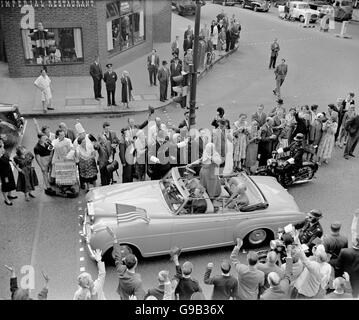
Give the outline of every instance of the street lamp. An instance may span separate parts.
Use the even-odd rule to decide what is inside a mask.
[[[191,82],[190,91],[190,108],[189,127],[195,125],[196,121],[195,122],[196,114],[195,116],[196,103],[196,99],[197,77],[198,60],[199,44],[199,38],[200,24],[201,8],[201,4],[199,0],[196,0],[196,10],[195,25],[194,36],[193,59],[193,65],[190,65]]]

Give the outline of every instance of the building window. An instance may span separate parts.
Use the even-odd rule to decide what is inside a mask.
[[[81,28],[53,28],[51,29],[44,29],[43,31],[24,29],[21,30],[22,39],[26,64],[51,64],[82,63],[84,62],[82,41],[82,32]]]
[[[145,35],[144,0],[136,0],[126,1],[120,0],[122,1],[112,1],[107,4],[107,33],[108,51],[113,52],[125,50],[138,44],[145,40]]]

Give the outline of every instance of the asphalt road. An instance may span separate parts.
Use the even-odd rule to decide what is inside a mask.
[[[338,97],[345,97],[348,91],[356,92],[359,67],[357,60],[359,28],[357,24],[351,24],[348,29],[354,39],[340,39],[331,34],[324,34],[314,29],[303,29],[299,24],[282,21],[276,15],[276,9],[272,8],[270,13],[253,12],[249,10],[235,7],[224,7],[229,17],[234,13],[241,18],[242,30],[239,50],[229,58],[214,67],[212,72],[206,75],[201,81],[198,87],[197,101],[198,107],[196,128],[208,127],[218,106],[224,106],[228,118],[235,120],[241,112],[252,114],[259,103],[263,103],[266,110],[271,110],[275,103],[272,91],[274,84],[273,71],[268,70],[270,42],[277,36],[281,49],[279,58],[285,57],[289,66],[288,75],[282,90],[286,107],[317,103],[324,112],[328,103],[335,102]],[[95,276],[96,266],[81,249],[77,216],[85,198],[83,193],[76,199],[51,198],[43,194],[40,187],[35,193],[37,198],[25,203],[22,193],[12,208],[0,203],[0,263],[12,264],[19,268],[30,264],[35,267],[36,283],[35,293],[40,290],[42,283],[40,271],[45,270],[51,277],[49,299],[71,299],[76,287],[76,278],[82,268]],[[333,160],[320,168],[314,181],[305,185],[293,187],[289,191],[295,198],[302,211],[319,207],[324,213],[323,226],[326,231],[333,220],[340,220],[343,225],[343,234],[350,235],[351,212],[359,206],[357,199],[359,192],[359,186],[357,182],[359,163],[357,157],[346,161],[342,156],[342,150],[335,150]],[[206,296],[210,297],[211,287],[203,284],[202,279],[206,264],[211,261],[215,263],[214,273],[219,272],[218,265],[223,258],[229,258],[231,247],[185,254],[181,255],[181,261],[190,260],[195,266],[194,277],[199,279]],[[163,269],[175,270],[166,257],[141,260],[138,270],[142,275],[145,289],[155,285],[157,272]],[[116,293],[117,279],[116,274],[112,267],[107,267],[105,293],[108,299],[119,299]],[[178,107],[170,107],[157,113],[162,119],[177,124],[182,119],[183,110]],[[100,133],[105,118],[86,117],[79,119],[87,130],[96,135]],[[208,4],[202,8],[202,21],[209,23],[221,10],[221,6]],[[30,118],[23,142],[31,150],[36,142],[36,131]],[[0,273],[0,299],[9,297],[8,276],[5,270]],[[118,131],[125,126],[127,118],[106,118],[112,125],[112,129]],[[61,119],[39,119],[40,125],[48,124],[54,131]],[[75,118],[64,119],[71,129],[75,125]],[[138,123],[144,120],[145,115],[137,115],[133,117]]]

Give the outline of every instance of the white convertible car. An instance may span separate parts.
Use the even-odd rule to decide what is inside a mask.
[[[87,194],[87,204],[84,215],[79,217],[83,227],[82,236],[91,257],[93,258],[93,250],[100,249],[106,257],[111,258],[113,241],[105,227],[110,227],[115,233],[121,244],[131,252],[146,257],[168,254],[173,246],[181,247],[183,251],[190,251],[234,245],[237,237],[244,239],[246,245],[250,247],[259,247],[273,239],[279,227],[283,227],[288,224],[302,221],[305,216],[299,209],[293,197],[273,177],[249,176],[244,173],[237,173],[230,176],[222,176],[221,179],[228,179],[234,176],[247,186],[246,193],[250,204],[240,208],[230,209],[225,205],[230,195],[227,189],[223,185],[221,196],[212,200],[215,211],[195,214],[192,207],[193,201],[186,187],[185,167],[172,168],[162,180],[128,183],[95,188]]]

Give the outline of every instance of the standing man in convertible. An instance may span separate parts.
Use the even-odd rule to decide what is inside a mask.
[[[276,151],[280,154],[284,154],[282,153],[289,151],[290,153],[290,158],[286,161],[284,166],[283,169],[283,176],[285,182],[287,176],[291,177],[292,180],[294,180],[294,176],[292,176],[292,172],[293,173],[295,169],[299,169],[302,165],[303,161],[304,148],[303,146],[304,136],[302,133],[298,133],[295,137],[293,142],[287,147],[283,148],[280,148]]]

